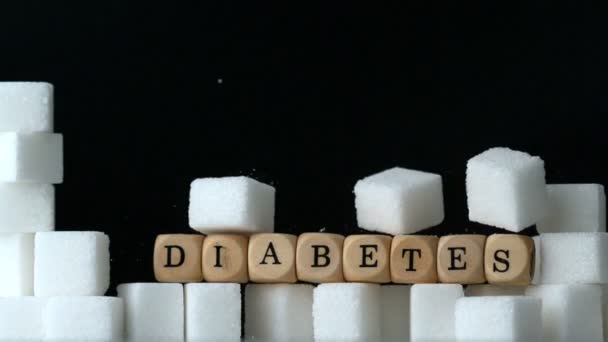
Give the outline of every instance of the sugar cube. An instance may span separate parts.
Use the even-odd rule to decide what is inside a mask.
[[[53,85],[43,82],[0,82],[0,132],[6,132],[10,131],[19,132],[49,132],[53,131]]]
[[[275,188],[247,177],[225,177],[223,178],[205,178],[197,179],[192,182],[190,192],[189,223],[192,228],[204,234],[215,233],[225,233],[229,232],[240,233],[274,232]]]
[[[0,268],[1,272],[0,287],[0,296],[33,296],[34,241],[34,235],[30,233],[0,233]]]
[[[536,224],[537,229],[539,233],[562,232],[606,232],[606,208],[604,188],[601,184],[548,184],[547,189],[549,204],[548,215],[542,220]]]
[[[523,296],[527,287],[521,286],[504,286],[484,284],[478,284],[476,285],[468,285],[465,290],[465,296],[469,297],[488,296]]]
[[[546,233],[540,235],[542,270],[540,277],[540,284],[608,284],[608,233]]]
[[[412,233],[441,223],[444,218],[444,210],[442,184],[441,175],[425,172],[395,167],[359,180],[354,187],[357,220],[359,227],[369,230],[395,235]]]
[[[466,297],[458,299],[455,306],[455,332],[457,341],[469,342],[474,341],[500,341],[505,342],[509,341],[516,342],[524,341],[529,342],[542,342],[541,299],[519,296],[492,296],[490,297]]]
[[[455,338],[455,323],[454,318],[456,300],[464,296],[462,285],[457,284],[416,284],[411,287],[410,304],[410,331],[411,341],[453,341]]]
[[[603,323],[603,327],[604,341],[608,341],[608,286],[603,285],[605,286],[602,286],[602,303],[603,301],[602,309]]]
[[[535,285],[540,284],[541,280],[542,268],[542,262],[541,258],[542,254],[541,249],[541,236],[533,236],[534,248],[534,262],[533,267],[534,265],[533,276],[530,283]]]
[[[41,133],[25,133],[5,132],[0,134],[0,176],[0,182],[23,183],[48,183],[57,184],[63,182],[63,138],[61,134]]]
[[[184,341],[184,290],[182,284],[170,283],[130,283],[117,286],[118,296],[124,300],[125,316],[125,329],[127,339],[141,341]]]
[[[185,319],[186,339],[193,341],[240,341],[241,333],[241,293],[239,284],[229,283],[192,283],[185,285]]]
[[[325,283],[316,287],[314,291],[313,313],[314,323],[314,335],[315,341],[368,341],[381,340],[381,311],[380,304],[381,300],[380,285],[359,283]]]
[[[36,296],[99,296],[104,295],[109,286],[110,272],[109,237],[102,232],[65,232],[40,232],[35,235],[34,283],[34,292]]]
[[[109,297],[96,297],[92,296],[84,297],[75,296],[73,297],[53,297],[49,299],[45,312],[46,334],[46,340],[53,341],[100,341],[113,342],[122,339],[124,334],[124,314],[123,301],[121,298]]]
[[[381,311],[381,316],[380,320],[381,326],[381,335],[383,341],[400,341],[409,340],[410,290],[411,286],[403,285],[388,285],[380,287],[381,299],[380,305]]]
[[[44,313],[47,302],[45,298],[31,297],[0,297],[0,341],[26,341],[31,342],[44,340],[45,332]]]
[[[313,295],[313,285],[275,284],[249,284],[245,289],[245,337],[258,340],[297,341],[313,341],[313,319],[312,315]]]
[[[50,231],[54,229],[55,221],[55,193],[53,185],[43,184],[20,184],[0,183],[0,232],[6,232],[10,233],[23,232]]]
[[[526,295],[542,299],[543,340],[555,342],[586,341],[602,341],[603,337],[602,306],[602,290],[600,285],[579,284],[569,285],[549,285],[531,286],[526,291]]]
[[[466,187],[469,216],[469,220],[518,232],[538,222],[545,216],[547,209],[547,195],[545,179],[544,162],[539,157],[531,156],[527,153],[516,151],[506,148],[492,148],[470,159],[467,164],[466,177]]]

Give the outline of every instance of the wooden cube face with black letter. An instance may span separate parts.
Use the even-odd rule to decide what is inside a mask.
[[[344,282],[343,272],[342,253],[344,240],[344,236],[336,234],[324,233],[304,233],[298,237],[296,253],[296,268],[298,280],[313,283]]]
[[[444,236],[439,239],[437,256],[438,274],[439,281],[443,283],[474,284],[484,283],[486,280],[484,272],[484,252],[486,236],[482,235],[466,234],[464,235],[456,235]]]
[[[297,281],[296,274],[296,267],[295,258],[297,237],[289,234],[269,233],[255,234],[250,237],[248,251],[248,261],[249,277],[252,282],[263,283],[294,283]]]
[[[247,283],[249,279],[247,259],[249,238],[243,235],[227,234],[211,234],[206,237],[203,243],[202,256],[202,265],[204,279],[208,282],[237,283]]]
[[[435,236],[411,235],[398,235],[393,238],[391,248],[390,262],[391,278],[393,283],[407,284],[424,283],[436,283],[438,278],[437,273],[437,250],[439,237]]]
[[[343,267],[344,277],[346,281],[353,282],[385,283],[390,282],[389,256],[391,244],[391,237],[382,235],[373,235],[352,235],[345,238],[343,250]]]
[[[201,255],[203,242],[206,236],[198,234],[165,234],[157,236],[155,243],[154,254],[154,272],[156,280],[160,282],[199,282],[203,280]]]
[[[532,238],[523,235],[507,234],[494,234],[487,238],[485,249],[485,272],[488,283],[499,285],[526,286],[530,284],[534,270],[534,243]]]

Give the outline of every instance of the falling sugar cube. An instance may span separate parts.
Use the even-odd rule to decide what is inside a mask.
[[[184,341],[184,290],[182,284],[157,283],[131,283],[129,284],[122,284],[117,287],[118,296],[124,300],[126,338],[131,341],[153,341],[157,342],[172,341]]]
[[[33,296],[34,243],[34,234],[28,233],[0,233],[0,267],[2,278],[0,281],[0,297],[9,296]]]
[[[0,341],[12,341],[35,342],[42,341],[45,336],[45,329],[44,316],[47,299],[36,297],[0,297]]]
[[[190,192],[189,221],[190,227],[204,234],[233,232],[234,233],[249,233],[274,232],[275,188],[247,177],[225,177],[223,178],[205,178],[197,179],[192,182]]]
[[[0,82],[0,132],[19,132],[23,133],[38,132],[53,132],[53,87],[51,84],[42,82]]]
[[[410,290],[412,286],[402,285],[387,285],[380,287],[381,297],[381,335],[383,341],[400,341],[409,340]]]
[[[372,231],[376,231],[393,235],[414,233],[420,230],[434,226],[442,222],[444,218],[444,208],[441,175],[396,167],[359,180],[354,187],[357,220],[359,227]]]
[[[221,341],[225,342],[232,341],[240,342],[241,332],[241,292],[239,284],[227,283],[192,283],[185,285],[185,312],[186,340],[202,342],[207,341]]]
[[[455,317],[454,317],[456,301],[464,296],[462,286],[458,284],[416,284],[411,287],[410,302],[410,334],[412,342],[433,341],[454,341],[455,337]]]
[[[606,208],[604,188],[601,184],[548,184],[547,188],[549,203],[548,215],[536,225],[537,229],[539,233],[563,232],[606,232]]]
[[[53,185],[45,184],[20,184],[0,183],[0,234],[5,232],[12,233],[20,232],[23,233],[30,232],[53,231],[55,224],[55,193]]]
[[[301,284],[249,284],[245,289],[245,337],[252,340],[275,341],[291,341],[298,342],[313,341],[313,318],[312,314],[313,298],[313,286]]]
[[[470,159],[467,164],[466,177],[466,187],[469,216],[469,220],[480,223],[502,228],[515,232],[519,232],[528,227],[533,225],[545,217],[547,210],[547,195],[545,179],[544,163],[542,159],[523,152],[516,151],[506,148],[492,148]]]
[[[109,238],[104,233],[96,232],[42,232],[36,233],[35,242],[34,277],[34,292],[36,296],[99,296],[104,295],[109,286],[110,271]]]

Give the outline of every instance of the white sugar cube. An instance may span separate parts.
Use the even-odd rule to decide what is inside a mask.
[[[522,341],[531,342],[542,342],[541,299],[521,296],[492,296],[490,297],[467,297],[458,299],[455,308],[455,332],[457,341],[467,342],[476,341],[485,341],[518,342]]]
[[[381,339],[381,310],[380,305],[381,299],[380,286],[376,284],[348,283],[325,283],[317,286],[314,291],[313,313],[314,323],[314,333],[315,341],[375,341]]]
[[[455,324],[454,317],[456,301],[464,296],[462,285],[456,284],[416,284],[411,287],[410,302],[410,334],[412,342],[431,341],[455,341]]]
[[[34,235],[30,233],[0,233],[0,297],[5,296],[33,296],[34,241]]]
[[[540,235],[542,270],[540,277],[540,284],[608,284],[608,233],[548,233]]]
[[[600,285],[594,285],[578,284],[574,285],[549,285],[531,286],[526,291],[527,295],[542,299],[543,340],[555,342],[586,341],[596,341],[601,342],[603,337],[602,306],[602,290]]]
[[[396,167],[359,180],[354,187],[356,212],[359,227],[372,231],[376,231],[394,235],[412,233],[441,223],[444,218],[444,208],[441,175]]]
[[[36,233],[35,242],[34,277],[34,292],[36,296],[99,296],[104,295],[109,286],[110,274],[109,239],[104,233],[96,232],[65,232],[42,232]]]
[[[53,130],[53,87],[51,84],[42,82],[0,82],[0,132],[52,132]]]
[[[51,341],[99,341],[112,342],[121,340],[124,336],[124,314],[123,301],[121,298],[109,297],[55,297],[49,298],[45,312],[46,334],[46,340]]]
[[[186,339],[193,341],[240,341],[241,333],[241,293],[239,284],[209,283],[193,283],[185,285],[185,313]]]
[[[561,232],[606,232],[606,208],[604,188],[601,184],[548,184],[547,188],[549,203],[549,208],[547,216],[536,225],[537,229],[539,233]]]
[[[204,234],[224,232],[245,233],[274,232],[275,188],[247,177],[225,177],[223,178],[207,178],[197,179],[192,182],[190,192],[189,219],[190,227]]]
[[[45,332],[44,313],[47,302],[45,298],[31,297],[0,297],[0,341],[42,341],[45,336]]]
[[[523,296],[527,287],[513,286],[504,286],[485,284],[478,284],[476,285],[468,285],[465,290],[465,296],[468,297],[491,296]]]
[[[547,195],[545,179],[544,162],[538,157],[505,148],[492,148],[470,159],[467,164],[466,177],[466,188],[469,216],[469,220],[476,222],[506,229],[517,233],[543,219],[547,211]]]
[[[534,248],[534,267],[533,276],[531,282],[531,284],[537,285],[541,283],[542,267],[542,261],[541,256],[542,258],[541,237],[539,236],[533,236]]]
[[[409,340],[410,290],[411,286],[403,285],[387,285],[380,288],[381,296],[380,308],[381,310],[381,335],[383,341],[400,341]]]
[[[245,289],[245,337],[256,340],[287,341],[313,341],[313,319],[312,315],[313,291],[313,286],[301,284],[249,284]]]
[[[0,183],[0,232],[14,233],[19,232],[26,232],[49,231],[53,230],[55,225],[55,193],[53,185],[43,184],[20,184]]]
[[[63,182],[63,138],[61,134],[41,133],[25,133],[5,132],[0,134],[0,182],[23,183],[48,183],[57,184]]]
[[[182,284],[168,283],[130,283],[117,286],[118,296],[124,300],[125,314],[125,329],[127,339],[138,341],[184,341],[184,290]]]
[[[602,309],[603,323],[603,327],[604,341],[608,341],[608,286],[603,285],[605,286],[602,286],[602,298],[603,302]]]

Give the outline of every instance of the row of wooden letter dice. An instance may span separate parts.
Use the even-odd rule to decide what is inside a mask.
[[[535,259],[533,238],[515,234],[475,235],[471,234],[443,236],[401,235],[393,237],[373,234],[344,236],[330,233],[306,233],[299,236],[276,233],[264,233],[249,236],[228,234],[203,235],[193,234],[173,234],[159,235],[156,240],[154,254],[154,271],[156,279],[161,282],[196,282],[200,281],[246,283],[250,281],[258,283],[294,283],[298,281],[315,283],[342,282],[398,283],[405,284],[442,282],[447,283],[472,284],[485,283],[508,285],[529,285],[533,276]]]

